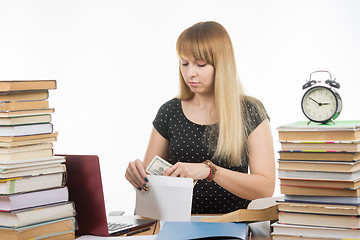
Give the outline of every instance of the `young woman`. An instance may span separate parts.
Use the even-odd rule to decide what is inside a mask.
[[[178,97],[171,100],[162,105],[153,122],[153,127],[148,146],[143,162],[138,159],[129,163],[125,176],[132,185],[140,190],[148,190],[145,168],[156,154],[174,165],[164,172],[168,176],[193,178],[198,181],[194,188],[193,193],[192,213],[200,214],[213,213],[226,213],[242,208],[246,208],[249,202],[253,199],[272,196],[275,184],[275,164],[272,138],[268,115],[261,102],[253,97],[244,95],[241,85],[237,77],[236,67],[233,49],[230,37],[223,26],[215,22],[200,22],[182,32],[177,41],[176,48],[179,59],[180,79],[180,93]]]

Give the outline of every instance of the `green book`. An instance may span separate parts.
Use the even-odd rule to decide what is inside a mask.
[[[360,120],[350,120],[346,121],[339,121],[324,123],[326,124],[313,122],[305,121],[298,121],[293,123],[282,125],[277,128],[280,131],[353,131],[360,130]]]

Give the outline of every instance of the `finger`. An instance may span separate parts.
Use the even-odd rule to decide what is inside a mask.
[[[172,173],[171,174],[170,176],[175,177],[181,176],[180,175],[181,173],[178,169],[176,170]]]
[[[141,176],[137,167],[135,164],[135,162],[130,162],[128,167],[127,170],[128,175],[129,175],[133,182],[134,182],[139,186],[137,187],[142,187],[142,186],[145,182],[145,181]]]
[[[139,181],[143,184],[145,183],[146,174],[144,166],[142,162],[138,159],[137,158],[131,166],[134,173],[134,174]]]
[[[187,176],[186,171],[185,173],[184,171],[180,173],[179,177],[184,178],[188,177]]]
[[[133,172],[133,167],[130,166],[130,163],[129,166],[126,170],[125,176],[128,181],[132,184],[133,184],[134,187],[139,188],[139,187],[141,188],[143,183],[137,178]]]
[[[135,159],[135,164],[137,168],[142,179],[146,180],[144,181],[146,182],[148,181],[147,176],[144,165],[143,166],[143,162],[138,159],[136,161]]]
[[[125,177],[130,183],[131,184],[136,188],[140,190],[142,190],[142,188],[138,186],[138,184],[133,181],[128,172],[126,172],[125,175]]]
[[[174,166],[170,166],[172,167],[167,168],[164,173],[165,176],[170,176],[176,169],[175,170]]]
[[[140,181],[141,185],[140,187],[146,191],[148,191],[149,187],[147,183],[148,181],[148,180],[143,163],[143,162],[138,159],[134,162],[135,167],[134,168],[134,173],[137,179]]]
[[[138,171],[137,167],[134,165],[132,165],[130,170],[129,173],[134,181],[138,184],[138,186],[142,187],[145,183],[145,181],[141,176]]]

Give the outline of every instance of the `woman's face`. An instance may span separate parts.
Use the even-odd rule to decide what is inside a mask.
[[[180,59],[181,63],[180,67],[183,78],[185,82],[192,92],[196,94],[214,94],[214,67],[206,62],[197,60],[193,57],[189,57],[188,59]]]

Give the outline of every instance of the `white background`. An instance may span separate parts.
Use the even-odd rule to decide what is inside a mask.
[[[57,79],[58,89],[51,92],[50,105],[56,109],[53,119],[54,127],[59,133],[58,142],[54,145],[56,153],[87,154],[96,154],[100,156],[107,211],[125,210],[128,215],[134,211],[135,192],[123,176],[129,161],[143,157],[154,117],[161,104],[178,94],[178,62],[175,50],[175,43],[178,36],[184,29],[199,21],[214,20],[222,24],[228,31],[233,41],[240,78],[247,92],[263,102],[271,118],[276,152],[279,148],[276,127],[283,124],[305,119],[300,108],[300,102],[303,92],[301,88],[312,71],[328,69],[341,85],[340,93],[345,104],[338,120],[360,119],[360,113],[358,109],[360,84],[360,1],[354,0],[220,0],[184,0],[180,1],[154,0],[123,1],[119,0],[93,0],[89,1],[71,0],[30,0],[26,1],[0,0],[0,80]],[[317,80],[325,80],[328,76],[319,73]],[[278,186],[274,195],[280,195]]]

